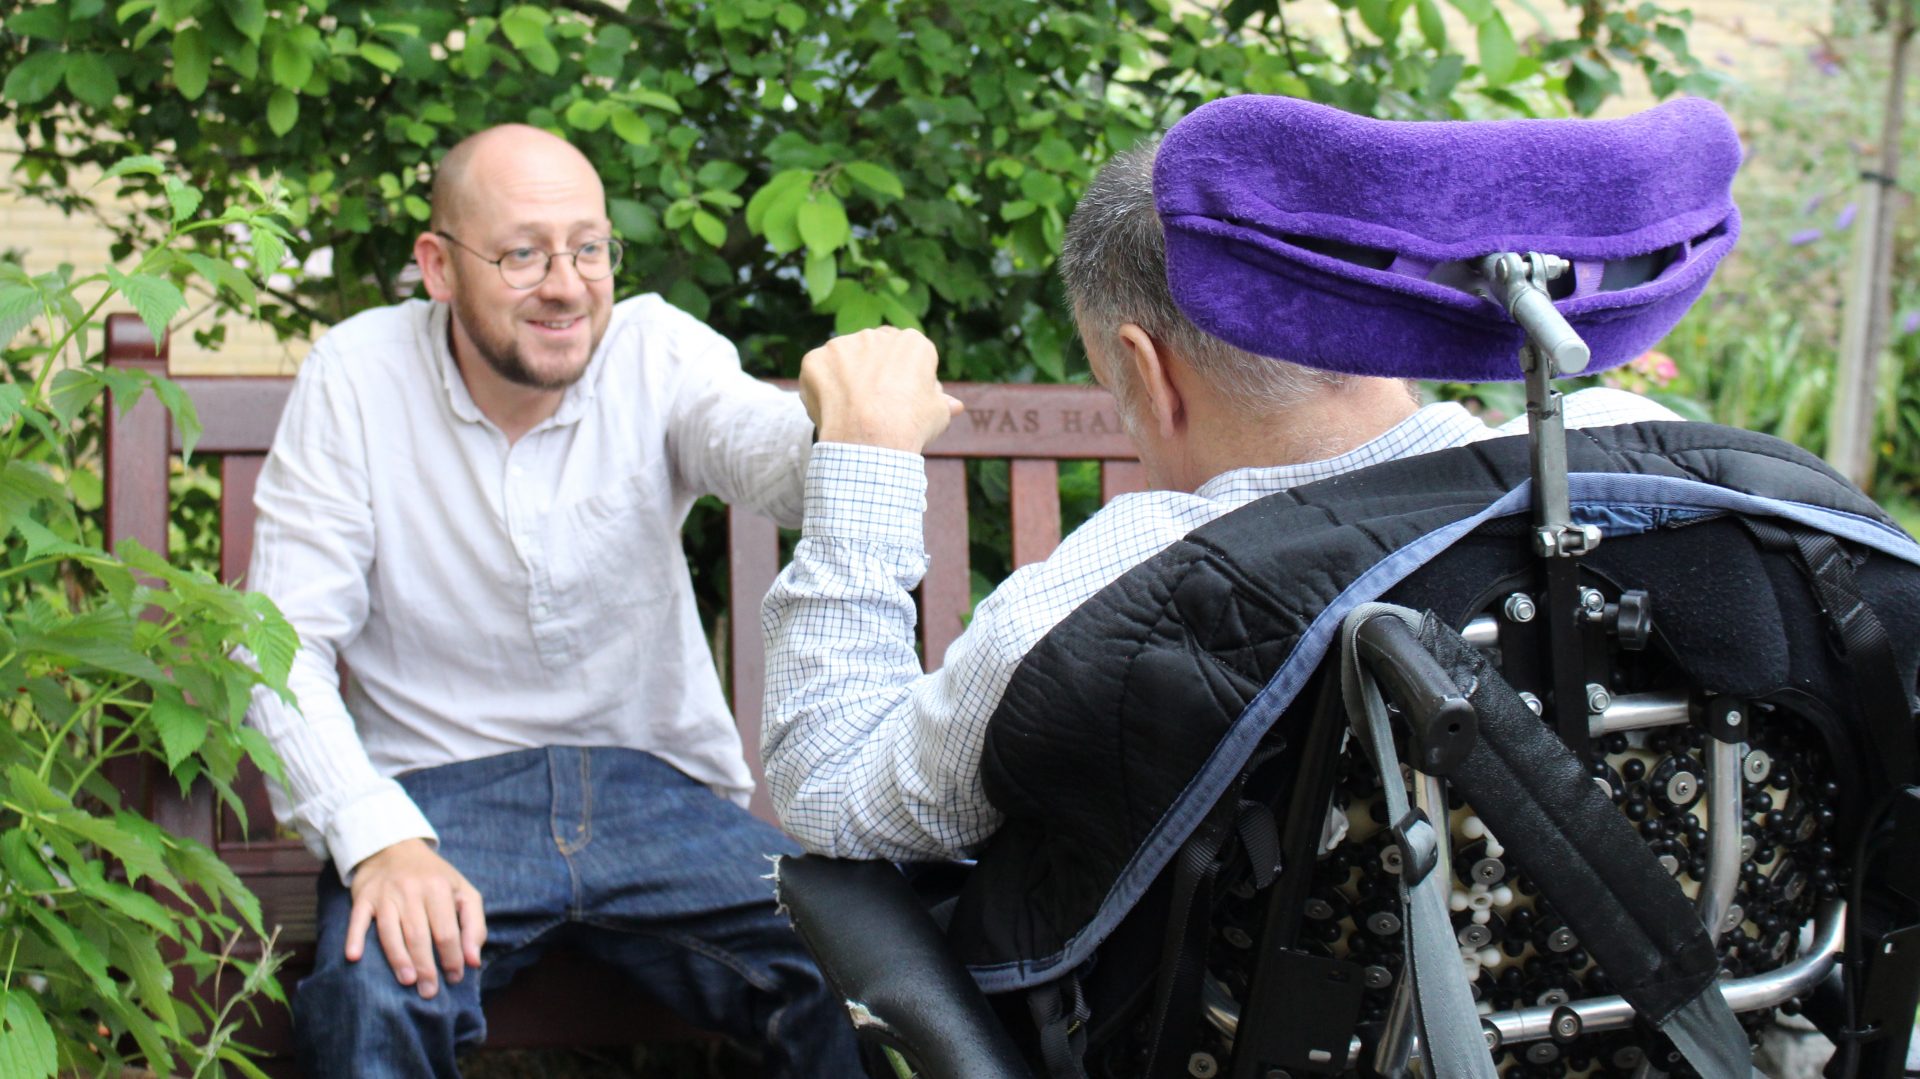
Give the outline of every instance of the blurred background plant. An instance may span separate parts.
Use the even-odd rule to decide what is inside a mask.
[[[281,999],[271,946],[257,959],[240,959],[234,947],[268,936],[256,901],[212,851],[149,822],[129,795],[144,782],[208,782],[235,813],[246,814],[231,786],[243,757],[274,773],[279,764],[262,738],[239,722],[255,685],[281,691],[297,641],[266,597],[242,594],[131,543],[112,553],[103,548],[99,446],[105,393],[123,410],[151,392],[168,408],[189,451],[199,428],[189,401],[167,380],[100,364],[99,317],[114,305],[133,306],[157,341],[185,301],[173,279],[199,275],[243,301],[255,287],[234,259],[275,266],[286,241],[284,198],[253,185],[216,215],[196,216],[203,195],[149,157],[136,155],[107,168],[104,178],[151,176],[164,196],[143,211],[156,219],[156,242],[130,255],[127,266],[26,273],[13,261],[0,261],[0,770],[0,1077],[35,1079],[61,1074],[114,1074],[135,1063],[163,1074],[218,1075],[228,1066],[258,1075],[233,1036],[254,996]],[[220,239],[202,254],[184,251],[186,238],[203,231]],[[229,655],[240,646],[258,658],[259,670]],[[237,235],[252,238],[243,252],[227,249]]]

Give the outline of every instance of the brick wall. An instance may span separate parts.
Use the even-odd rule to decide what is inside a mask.
[[[1804,47],[1827,22],[1828,0],[1691,0],[1696,22],[1691,45],[1701,60],[1735,78],[1750,81],[1779,77],[1784,50]],[[41,272],[66,261],[85,271],[103,266],[109,255],[106,233],[89,217],[69,217],[43,204],[17,199],[0,180],[0,249],[21,252],[29,272]],[[229,324],[226,344],[216,353],[201,349],[192,342],[191,323],[175,326],[175,369],[195,373],[287,373],[294,369],[307,348],[305,342],[281,342],[261,327],[237,319]],[[1329,25],[1336,9],[1326,0],[1294,5],[1288,11],[1312,24]],[[1516,32],[1524,36],[1539,25],[1526,7],[1511,0],[1499,0]],[[1629,80],[1630,97],[1610,103],[1608,113],[1632,112],[1651,101],[1642,82]],[[1531,5],[1566,26],[1572,14],[1555,0],[1537,0]],[[102,185],[99,206],[102,213],[116,213],[111,185]],[[18,146],[10,128],[0,133],[0,159]],[[189,296],[189,313],[205,306],[205,296]]]

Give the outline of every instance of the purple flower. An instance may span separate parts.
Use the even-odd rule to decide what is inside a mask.
[[[1845,231],[1855,219],[1857,207],[1854,203],[1848,202],[1842,209],[1836,217],[1833,227],[1837,231]]]
[[[1787,239],[1788,244],[1792,246],[1804,246],[1820,239],[1824,231],[1815,227],[1798,231],[1790,235]]]
[[[1907,314],[1902,323],[1902,335],[1920,332],[1920,311],[1915,311]]]
[[[1808,216],[1816,212],[1823,202],[1825,197],[1825,194],[1816,194],[1808,199],[1801,210],[1802,216]]]

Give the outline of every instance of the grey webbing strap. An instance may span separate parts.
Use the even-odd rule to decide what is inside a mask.
[[[1752,1063],[1752,1053],[1747,1035],[1716,983],[1679,1008],[1660,1029],[1698,1074],[1707,1079],[1750,1077],[1766,1079]]]
[[[1488,1052],[1447,908],[1447,881],[1431,870],[1433,858],[1404,848],[1398,889],[1407,916],[1403,924],[1403,945],[1414,992],[1425,1072],[1434,1079],[1497,1079],[1497,1071]],[[1399,617],[1417,632],[1420,615],[1403,607],[1375,603],[1362,605],[1347,616],[1341,630],[1342,689],[1352,724],[1365,740],[1381,773],[1388,820],[1401,830],[1410,846],[1436,849],[1438,840],[1431,823],[1412,811],[1402,781],[1386,707],[1374,679],[1360,664],[1354,640],[1362,623],[1383,614]],[[1428,868],[1410,890],[1407,883],[1418,865]]]

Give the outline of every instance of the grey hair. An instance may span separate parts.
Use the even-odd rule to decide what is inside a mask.
[[[1172,300],[1166,274],[1164,234],[1154,204],[1152,174],[1159,138],[1152,138],[1113,156],[1099,171],[1075,209],[1065,230],[1059,265],[1078,329],[1090,350],[1101,350],[1109,359],[1108,382],[1126,417],[1132,411],[1138,391],[1131,364],[1122,361],[1117,330],[1124,323],[1135,323],[1157,342],[1179,355],[1234,407],[1248,414],[1266,414],[1292,407],[1318,389],[1343,385],[1349,377],[1259,356],[1223,342],[1196,327]]]

